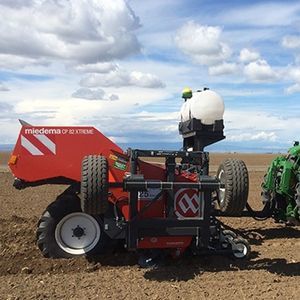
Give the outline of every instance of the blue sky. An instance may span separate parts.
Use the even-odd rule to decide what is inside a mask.
[[[278,151],[289,147],[293,141],[299,139],[300,125],[299,119],[300,103],[300,1],[230,1],[152,0],[108,1],[84,0],[80,1],[0,0],[0,143],[14,143],[20,127],[16,119],[22,118],[35,125],[93,125],[116,142],[129,145],[143,144],[167,147],[181,141],[177,128],[180,107],[182,103],[181,92],[186,85],[195,90],[208,87],[222,95],[225,102],[225,132],[227,139],[218,144],[217,150],[233,150]]]

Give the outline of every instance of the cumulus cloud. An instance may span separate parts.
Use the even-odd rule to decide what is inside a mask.
[[[81,64],[88,64],[122,58],[131,54],[136,53],[141,49],[134,32],[140,25],[139,20],[125,0],[107,1],[103,0],[77,1],[62,0],[58,1],[51,0],[47,1],[33,0],[31,1],[2,1],[1,15],[6,17],[0,18],[0,54],[9,54],[25,59],[36,60],[45,59],[69,61]],[[6,21],[13,20],[13,22]]]
[[[119,99],[118,95],[112,94],[106,95],[105,91],[101,89],[79,88],[81,89],[76,90],[72,95],[73,98],[79,98],[89,100],[107,100],[114,101]]]
[[[221,35],[222,31],[220,27],[214,26],[206,26],[190,21],[181,27],[177,32],[175,38],[175,42],[178,48],[184,53],[192,58],[196,62],[203,65],[214,65],[219,63],[229,58],[231,54],[231,50],[228,45],[221,41]]]
[[[250,50],[246,48],[243,48],[240,52],[239,59],[241,62],[246,63],[247,63],[258,60],[260,58],[260,54],[258,52]]]
[[[227,63],[225,62],[219,65],[209,67],[209,74],[212,75],[219,76],[217,75],[222,75],[233,74],[238,70],[238,66],[234,63]]]
[[[102,89],[94,89],[96,90],[85,88],[81,88],[77,90],[72,94],[72,97],[77,98],[81,98],[91,100],[99,100],[104,98],[102,97],[106,94],[105,93]]]
[[[117,68],[117,69],[106,74],[101,74],[93,73],[84,78],[80,81],[80,85],[84,87],[90,87],[88,88],[97,87],[115,87],[130,86],[134,86],[146,88],[161,88],[165,87],[164,83],[156,76],[152,74],[148,73],[143,73],[135,71],[129,72],[123,69]]]
[[[276,73],[267,62],[267,61],[261,59],[254,62],[252,62],[245,66],[244,70],[244,74],[245,74],[247,78],[253,82],[271,82],[277,79],[278,77]]]

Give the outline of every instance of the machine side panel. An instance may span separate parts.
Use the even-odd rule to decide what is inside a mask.
[[[124,172],[127,168],[127,158],[123,153],[122,149],[93,127],[72,127],[26,126],[22,126],[18,139],[12,154],[12,158],[8,164],[14,176],[27,182],[33,182],[52,178],[61,177],[77,181],[81,181],[81,164],[82,160],[85,155],[102,155],[108,158],[110,169],[110,181],[121,181],[123,177]],[[122,162],[118,157],[118,152],[120,157],[122,156]],[[111,157],[116,158],[115,160],[109,159]]]

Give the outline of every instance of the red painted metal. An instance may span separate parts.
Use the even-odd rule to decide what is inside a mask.
[[[122,154],[123,150],[93,127],[60,127],[22,126],[18,139],[12,154],[18,157],[17,164],[9,166],[14,176],[25,181],[30,182],[58,177],[65,177],[77,181],[81,181],[81,163],[84,156],[95,154],[102,155],[108,157],[116,153]],[[124,172],[113,167],[111,159],[109,160],[110,166],[110,182],[122,181]]]
[[[129,172],[129,157],[125,154],[121,148],[93,127],[63,127],[35,126],[23,125],[14,149],[12,155],[17,157],[16,162],[8,164],[15,177],[28,182],[32,182],[59,177],[63,177],[80,182],[81,174],[81,163],[84,156],[96,154],[105,156],[109,164],[109,179],[110,183],[117,182],[122,182],[125,172]],[[184,249],[188,247],[193,237],[179,236],[174,237],[146,237],[139,241],[138,248],[173,248]],[[166,174],[164,165],[153,164],[139,160],[139,172],[144,175],[145,180],[166,180]],[[128,194],[120,188],[110,188],[112,194],[109,200],[117,204],[125,219],[129,220]],[[147,211],[139,217],[144,219],[159,217],[165,217],[166,197],[164,194]],[[138,207],[139,211],[154,198],[158,191],[152,190],[147,193],[139,193],[139,203]],[[196,177],[183,174],[176,174],[176,181],[195,181]],[[186,190],[186,196],[191,199],[194,194],[194,190]],[[193,213],[185,202],[188,217],[194,217]],[[185,192],[181,190],[180,195],[181,199]]]

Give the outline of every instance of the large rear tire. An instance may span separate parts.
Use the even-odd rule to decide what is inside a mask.
[[[218,203],[221,211],[227,214],[234,215],[240,215],[244,209],[246,205],[248,197],[249,185],[249,180],[247,168],[245,164],[242,160],[234,159],[225,159],[221,164],[217,172],[217,177],[223,185],[225,186],[218,191]]]
[[[84,157],[82,163],[81,191],[81,207],[82,211],[88,214],[93,215],[98,215],[103,214],[107,211],[108,207],[108,168],[109,170],[107,160],[105,157],[96,155],[91,155]]]
[[[102,223],[100,218],[83,213],[80,208],[80,198],[75,194],[67,194],[63,193],[52,203],[46,209],[38,223],[37,234],[37,244],[43,255],[49,258],[69,258],[84,255],[91,255],[103,252],[107,243],[108,238],[102,229]]]

